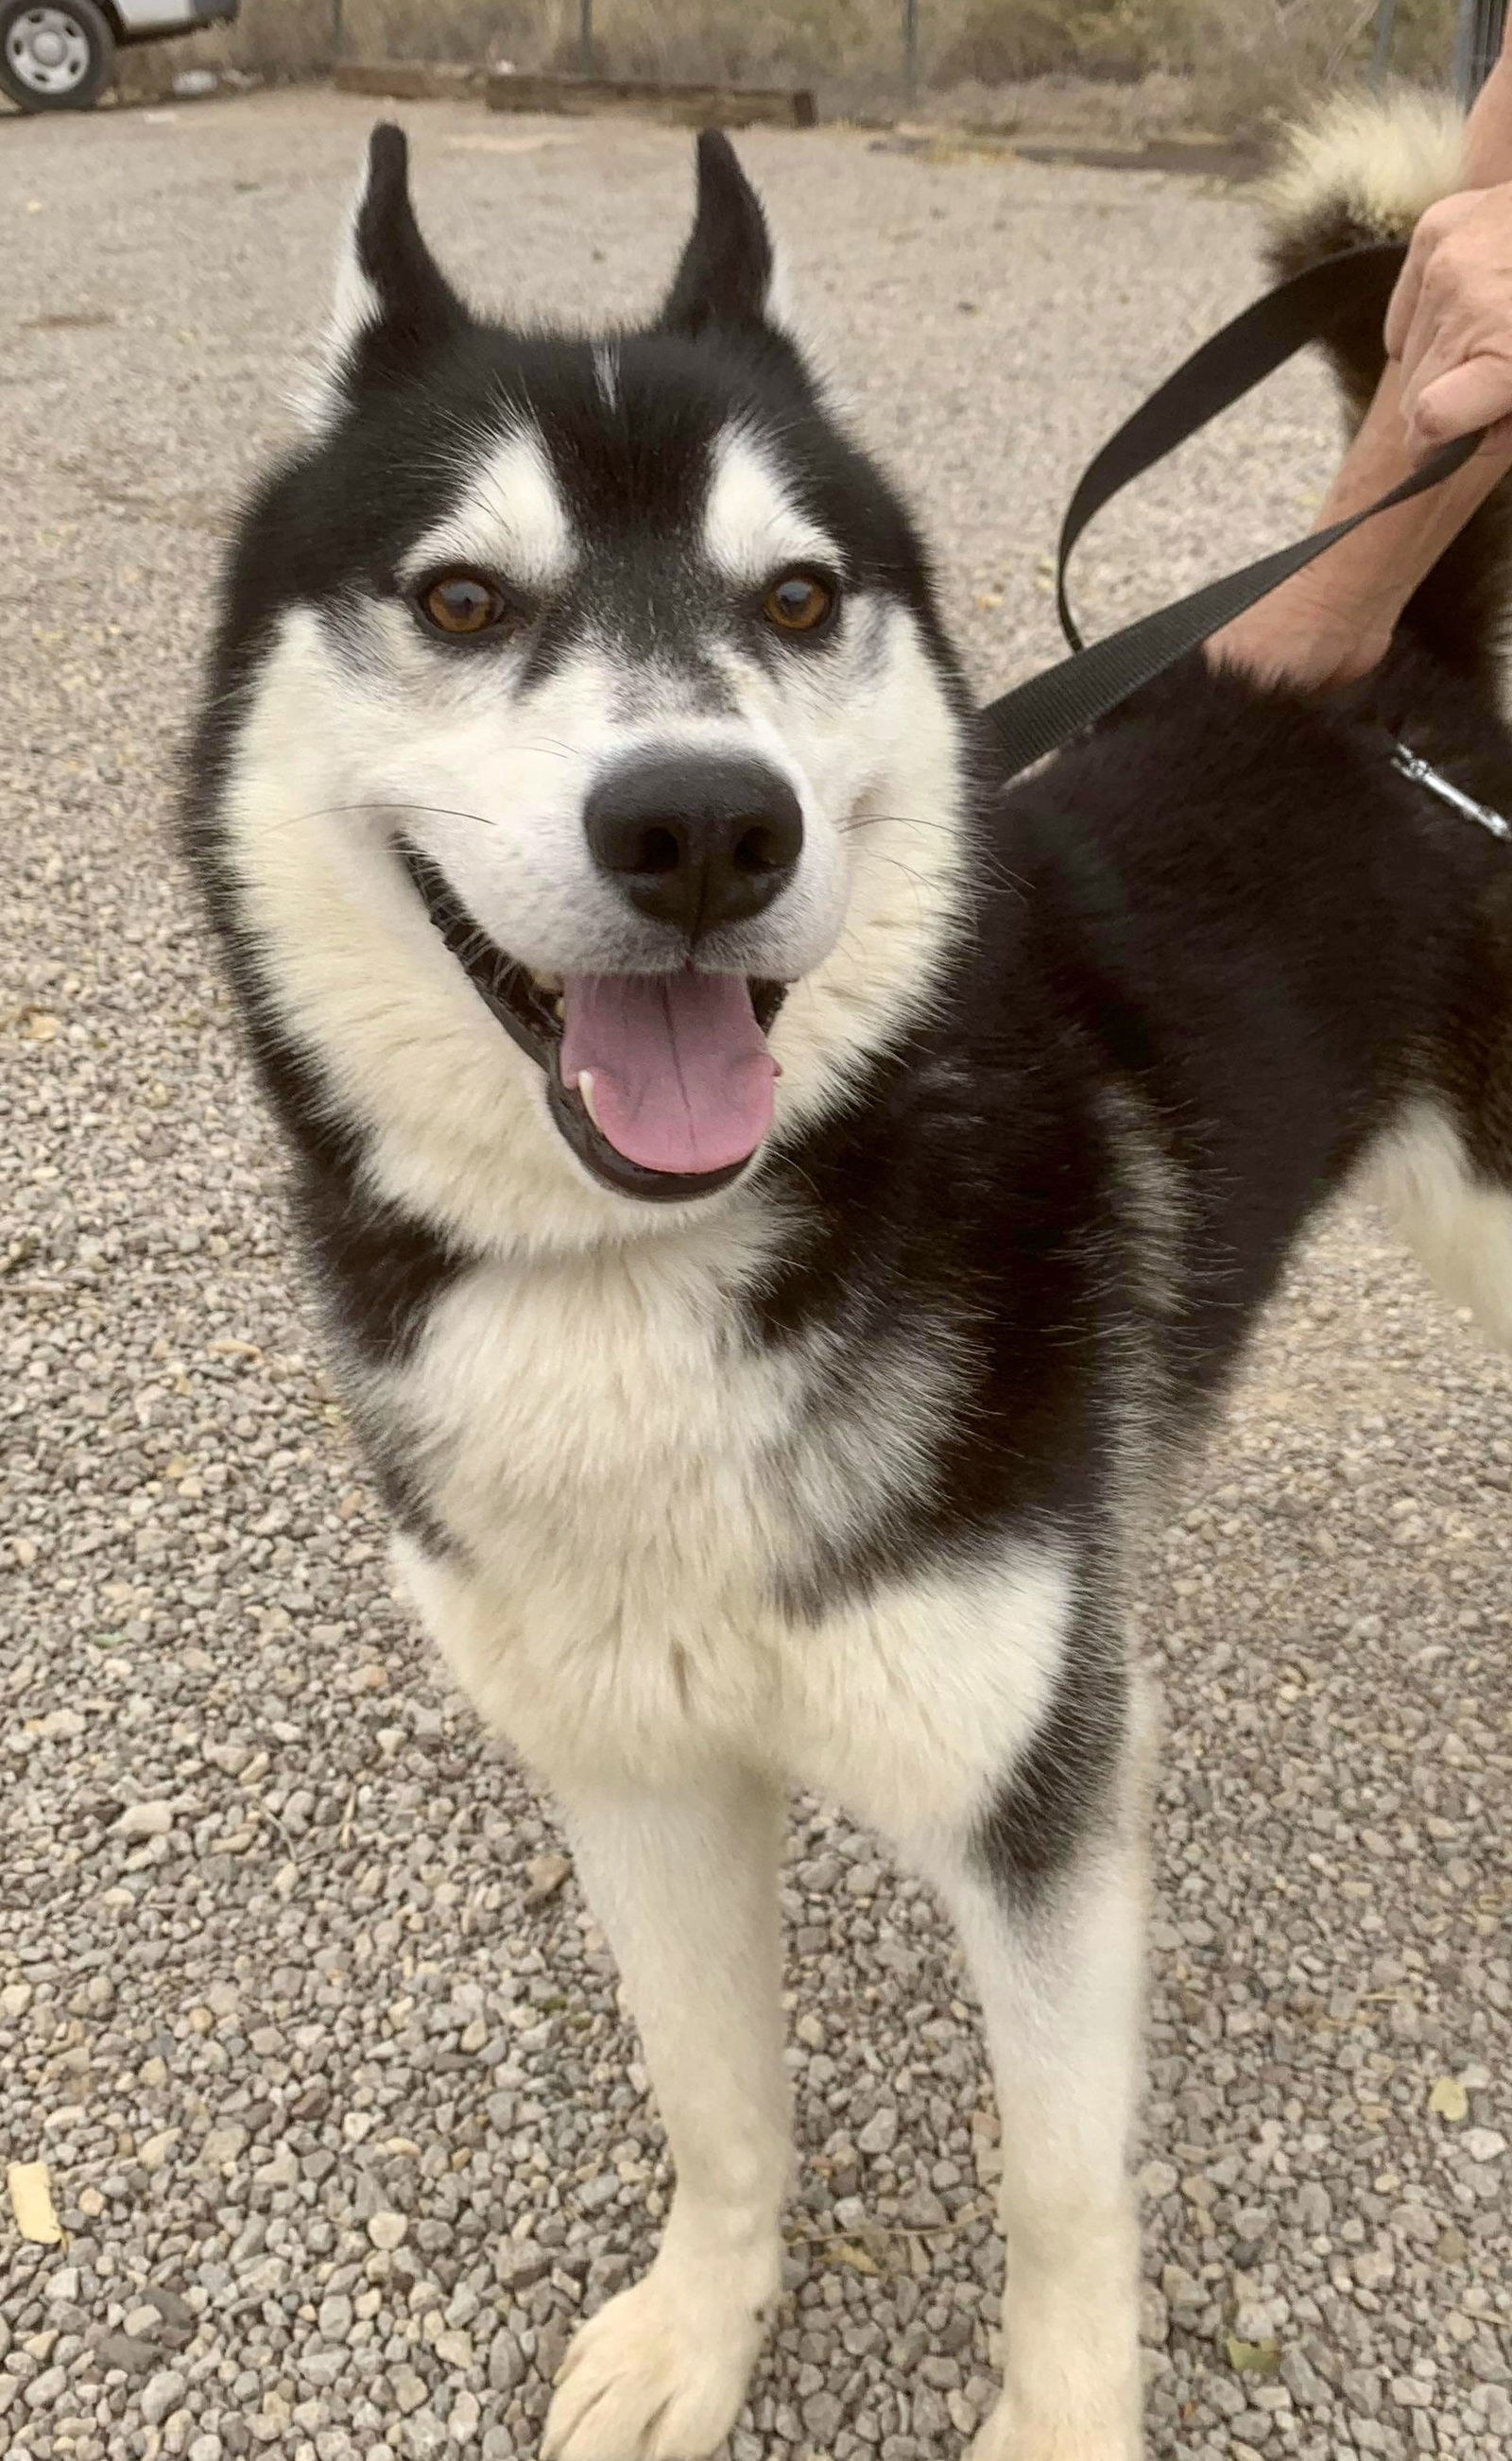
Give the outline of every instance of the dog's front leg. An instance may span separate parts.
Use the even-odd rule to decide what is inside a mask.
[[[670,1792],[635,1788],[567,1791],[566,1821],[584,1888],[614,1949],[642,2039],[676,2170],[675,2194],[660,2250],[646,2277],[589,2320],[569,2348],[547,2420],[544,2461],[696,2461],[719,2445],[735,2419],[780,2279],[779,2216],[790,2169],[788,2093],[782,2056],[777,1872],[781,1832],[781,1799],[763,1780],[732,1764]]]
[[[1002,2128],[1001,2217],[1006,2246],[1004,2392],[974,2446],[970,2461],[1136,2461],[1142,2451],[1138,2329],[1138,2234],[1128,2160],[1139,2072],[1143,1933],[1142,1858],[1138,1844],[1109,1836],[1084,1846],[1068,1870],[1030,1890],[1009,1873],[994,1874],[976,1852],[928,1862],[960,1929],[983,2004]]]

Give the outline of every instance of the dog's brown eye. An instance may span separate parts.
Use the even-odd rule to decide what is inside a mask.
[[[834,589],[811,573],[794,572],[782,576],[770,587],[763,603],[763,614],[778,629],[792,632],[812,632],[824,624],[832,612],[836,602]]]
[[[507,613],[506,604],[498,589],[476,574],[461,572],[440,576],[427,584],[418,601],[427,619],[438,630],[452,635],[477,634],[499,625]]]

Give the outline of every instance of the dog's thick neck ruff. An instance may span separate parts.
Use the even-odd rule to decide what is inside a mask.
[[[229,690],[207,744],[219,792],[210,866],[268,1038],[296,1053],[312,1106],[360,1121],[369,1185],[465,1248],[623,1241],[761,1171],[764,1158],[838,1105],[930,1005],[965,874],[964,696],[913,527],[890,487],[836,425],[797,344],[770,313],[773,255],[762,212],[721,137],[701,142],[697,217],[670,293],[648,324],[593,337],[520,332],[476,318],[435,265],[414,222],[399,132],[377,130],[352,222],[306,441],[260,495],[243,535],[223,653]]]

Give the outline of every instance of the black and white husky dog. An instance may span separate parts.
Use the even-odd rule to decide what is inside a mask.
[[[265,483],[241,526],[200,731],[186,834],[293,1160],[299,1217],[356,1422],[392,1509],[408,1591],[477,1709],[553,1788],[637,2015],[677,2171],[675,2203],[650,2272],[586,2322],[565,2361],[544,2439],[554,2461],[691,2461],[732,2428],[777,2295],[788,2150],[776,1896],[785,1787],[834,1797],[931,1879],[960,1929],[979,1989],[1002,2106],[1007,2380],[978,2461],[1128,2461],[1141,2450],[1129,2144],[1139,2057],[1143,1719],[1119,1624],[1130,1549],[1161,1468],[1198,1434],[1301,1230],[1357,1166],[1375,1166],[1458,1294],[1512,1338],[1512,852],[1392,765],[1401,738],[1487,805],[1512,808],[1512,745],[1493,711],[1491,619],[1502,602],[1494,509],[1453,550],[1370,689],[1318,707],[1192,662],[1005,796],[977,730],[908,513],[838,421],[777,310],[765,218],[722,137],[701,141],[696,223],[659,314],[594,336],[511,330],[475,315],[429,256],[409,203],[403,137],[374,134],[307,438]],[[1388,124],[1337,128],[1292,178],[1285,244],[1292,259],[1413,214],[1455,181],[1454,132],[1408,158]],[[1375,313],[1348,347],[1356,387],[1375,374]]]

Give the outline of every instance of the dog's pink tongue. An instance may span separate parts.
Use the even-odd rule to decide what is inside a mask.
[[[569,975],[564,986],[562,1078],[572,1088],[586,1071],[592,1076],[592,1109],[602,1133],[620,1154],[644,1167],[691,1175],[726,1167],[753,1154],[771,1124],[776,1067],[754,1013],[746,982],[739,976],[684,972],[671,975]]]

